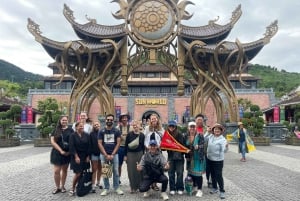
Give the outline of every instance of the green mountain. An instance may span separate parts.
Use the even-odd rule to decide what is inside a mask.
[[[27,80],[34,81],[39,81],[43,80],[43,76],[38,74],[34,74],[23,70],[19,67],[15,65],[0,59],[0,80],[7,80],[11,82],[14,82],[21,83]]]
[[[280,97],[288,93],[297,88],[300,84],[300,73],[291,73],[284,70],[279,71],[276,67],[266,66],[255,64],[248,67],[248,73],[252,74],[252,75],[261,79],[258,83],[258,88],[273,88],[273,89],[275,93],[276,97]]]

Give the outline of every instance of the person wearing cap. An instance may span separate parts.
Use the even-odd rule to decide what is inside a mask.
[[[193,184],[193,191],[196,192],[196,197],[202,197],[203,195],[202,189],[203,179],[202,175],[204,174],[206,169],[205,148],[204,143],[205,145],[205,139],[203,134],[201,134],[197,133],[196,127],[196,123],[194,122],[189,122],[188,125],[188,132],[186,136],[185,137],[184,142],[186,147],[191,150],[187,155],[186,153],[186,168],[188,172],[188,176],[192,178]]]
[[[184,166],[184,154],[180,152],[168,150],[167,152],[168,154],[168,159],[170,167],[168,171],[169,181],[169,185],[170,193],[171,195],[175,195],[176,191],[179,195],[182,195],[184,190],[183,178]],[[173,120],[172,120],[168,122],[167,132],[179,143],[183,145],[184,141],[182,133],[177,129],[177,122]]]
[[[154,113],[150,115],[150,120],[149,125],[146,126],[144,130],[145,139],[144,144],[146,148],[146,151],[150,149],[149,143],[153,138],[158,143],[158,147],[160,147],[161,141],[162,138],[164,133],[164,129],[161,124],[160,119],[157,114]],[[152,186],[152,189],[158,191],[159,191],[159,187],[158,187],[155,182]]]
[[[235,130],[232,134],[233,138],[237,140],[238,142],[238,149],[239,153],[241,153],[242,158],[239,160],[242,162],[246,162],[246,153],[248,153],[248,150],[246,144],[247,129],[245,128],[244,127],[242,122],[238,122],[238,129]]]
[[[221,199],[225,199],[224,181],[222,176],[224,161],[224,154],[228,149],[228,145],[227,141],[223,135],[222,134],[225,130],[225,128],[220,124],[216,123],[212,128],[213,135],[210,135],[208,138],[207,154],[208,164],[211,169],[212,185],[213,187],[209,194],[214,194],[219,192],[220,191],[219,195]],[[219,191],[217,186],[217,185],[219,186]]]
[[[133,130],[132,125],[131,127],[129,123],[130,117],[131,116],[127,113],[122,113],[119,117],[119,124],[116,128],[120,130],[121,134],[121,138],[120,147],[118,151],[119,163],[118,172],[119,170],[119,176],[121,179],[121,174],[122,166],[124,161],[125,151],[125,145],[126,137],[129,132]],[[121,181],[118,182],[121,184]]]
[[[149,143],[149,151],[144,154],[141,159],[139,163],[137,163],[137,170],[139,171],[143,171],[143,178],[140,185],[139,191],[143,193],[144,193],[144,197],[150,197],[149,192],[148,192],[151,186],[154,182],[160,183],[162,184],[161,189],[161,196],[163,200],[168,200],[169,198],[166,192],[168,184],[168,177],[163,172],[169,169],[169,164],[168,162],[159,149],[157,141],[155,139],[151,139]]]

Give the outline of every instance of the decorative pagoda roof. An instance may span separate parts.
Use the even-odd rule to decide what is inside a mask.
[[[75,32],[79,38],[86,40],[96,40],[98,41],[102,39],[114,39],[118,41],[128,34],[126,33],[125,28],[125,23],[117,25],[111,26],[104,25],[98,24],[97,23],[96,19],[91,19],[87,17],[88,23],[84,24],[80,24],[75,21],[75,17],[73,16],[73,12],[65,3],[63,13],[66,18],[71,24]]]
[[[202,26],[196,26],[194,27],[185,25],[181,25],[180,37],[189,42],[190,42],[194,40],[200,40],[206,43],[207,44],[214,43],[214,44],[219,42],[226,38],[228,36],[236,22],[237,22],[242,14],[241,5],[239,5],[232,13],[232,18],[231,16],[230,22],[224,25],[220,25],[215,23],[219,18],[212,20],[209,21],[208,25]]]
[[[242,46],[249,61],[255,57],[264,46],[264,45],[268,44],[273,36],[277,33],[278,29],[277,20],[276,20],[267,27],[263,38],[257,40],[249,43],[241,43],[241,47]],[[227,56],[233,51],[238,50],[238,46],[237,43],[240,43],[238,40],[235,42],[224,41],[222,44],[222,49],[220,53],[218,54],[222,55]],[[203,45],[196,45],[195,48],[201,49],[209,55],[210,54],[214,54],[215,51],[219,44],[205,44]],[[181,40],[182,44],[187,48],[190,45],[188,41],[184,40]]]
[[[54,59],[59,54],[63,51],[66,46],[66,45],[70,44],[72,49],[75,51],[81,51],[82,45],[86,46],[90,49],[92,53],[98,53],[100,49],[101,50],[105,50],[103,49],[109,50],[113,49],[112,45],[110,43],[106,43],[101,41],[100,42],[92,41],[80,40],[61,42],[55,41],[43,36],[42,37],[42,33],[39,28],[39,25],[29,18],[28,19],[28,23],[27,27],[30,32],[35,38],[35,40],[41,44],[50,56]],[[123,44],[124,40],[120,40],[122,41],[119,41],[119,45]],[[69,52],[70,55],[72,55],[72,52]]]

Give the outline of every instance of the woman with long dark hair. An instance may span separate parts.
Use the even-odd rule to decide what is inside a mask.
[[[54,180],[56,187],[52,192],[54,194],[61,192],[64,193],[66,192],[65,185],[66,178],[67,176],[67,172],[70,161],[70,157],[69,150],[67,145],[69,141],[69,138],[73,131],[72,129],[68,127],[68,117],[66,116],[61,116],[57,124],[55,129],[51,135],[50,139],[51,141],[52,148],[50,157],[50,161],[54,166]]]

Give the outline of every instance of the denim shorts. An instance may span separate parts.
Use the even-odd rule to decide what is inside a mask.
[[[91,160],[94,161],[100,161],[100,155],[101,154],[97,155],[92,154],[91,156]]]

